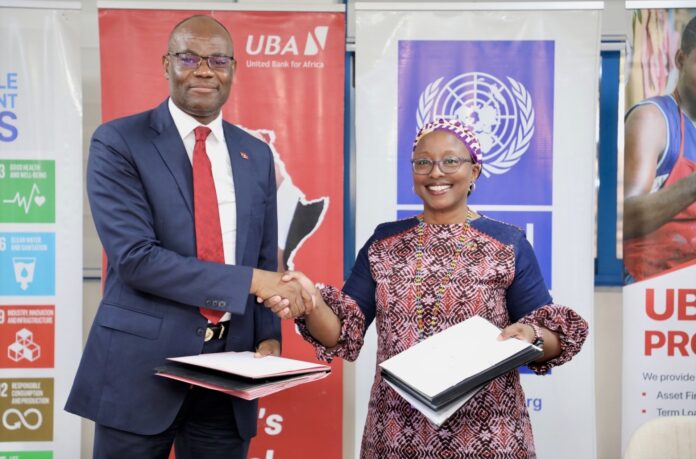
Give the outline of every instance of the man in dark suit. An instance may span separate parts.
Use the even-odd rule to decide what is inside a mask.
[[[266,144],[221,119],[221,108],[229,96],[235,69],[232,39],[223,25],[209,16],[193,16],[174,26],[163,61],[164,73],[169,82],[170,98],[153,110],[106,123],[96,130],[91,143],[86,185],[95,224],[108,258],[103,300],[99,306],[65,410],[96,421],[94,458],[166,458],[174,442],[177,458],[246,458],[250,439],[256,434],[257,402],[251,402],[155,376],[152,371],[168,357],[225,351],[256,351],[258,355],[280,355],[280,321],[254,299],[279,295],[291,300],[293,313],[312,307],[312,300],[299,284],[282,283],[277,268],[276,189],[272,154]]]

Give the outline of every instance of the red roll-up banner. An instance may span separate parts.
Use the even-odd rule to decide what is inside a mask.
[[[210,14],[225,25],[232,35],[237,65],[231,96],[223,109],[224,118],[266,141],[275,154],[278,183],[279,235],[279,256],[284,268],[301,270],[314,280],[340,285],[342,281],[344,62],[345,14],[336,12],[198,11],[100,9],[99,16],[102,95],[102,114],[105,121],[153,108],[168,96],[168,85],[163,72],[162,57],[167,51],[168,36],[174,25],[192,14]],[[329,378],[265,398],[260,401],[258,435],[252,442],[249,458],[262,459],[300,457],[342,457],[342,364],[334,361],[332,374]],[[299,337],[292,322],[283,322],[283,356],[308,360],[314,359],[313,349]]]

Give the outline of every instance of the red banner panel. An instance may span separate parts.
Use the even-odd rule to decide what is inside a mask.
[[[223,110],[224,118],[268,142],[275,154],[278,185],[279,257],[283,268],[301,270],[314,280],[340,285],[342,281],[343,219],[343,101],[345,17],[343,13],[305,12],[259,12],[237,11],[213,12],[136,10],[104,10],[99,12],[102,86],[102,109],[104,121],[151,109],[169,95],[161,58],[167,51],[168,36],[174,25],[191,14],[210,14],[226,26],[233,37],[237,67],[231,95]],[[330,378],[262,399],[260,403],[258,433],[251,446],[250,457],[260,459],[291,457],[321,457],[340,457],[342,453],[342,364],[335,361]],[[314,350],[298,336],[292,322],[283,323],[283,356],[313,361]]]

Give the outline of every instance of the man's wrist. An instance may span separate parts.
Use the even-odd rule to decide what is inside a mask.
[[[251,294],[255,294],[258,288],[258,284],[259,270],[253,267],[252,272],[252,276],[250,286],[250,292]]]
[[[250,293],[255,294],[261,289],[264,284],[264,279],[267,273],[267,272],[261,269],[257,268],[253,268],[252,272],[252,276],[250,288]]]

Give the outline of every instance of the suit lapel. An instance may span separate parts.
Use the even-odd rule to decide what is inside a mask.
[[[183,142],[170,114],[166,101],[158,107],[153,112],[151,127],[159,133],[152,141],[160,155],[173,176],[178,186],[180,192],[192,217],[193,217],[193,198],[192,167],[184,146]]]
[[[223,121],[223,126],[227,148],[229,152],[235,190],[236,210],[236,243],[235,256],[236,264],[243,264],[243,257],[247,239],[251,212],[252,194],[255,172],[252,162],[253,157],[241,149],[241,138],[232,126]],[[193,219],[193,198],[192,167],[179,133],[174,123],[165,100],[162,104],[153,111],[151,127],[158,133],[152,141],[173,177]]]
[[[223,122],[226,143],[230,158],[235,191],[236,215],[236,243],[235,256],[236,264],[243,264],[244,249],[247,241],[251,209],[253,182],[255,175],[255,171],[252,162],[252,157],[246,152],[242,151],[241,141],[240,137],[228,123]]]

